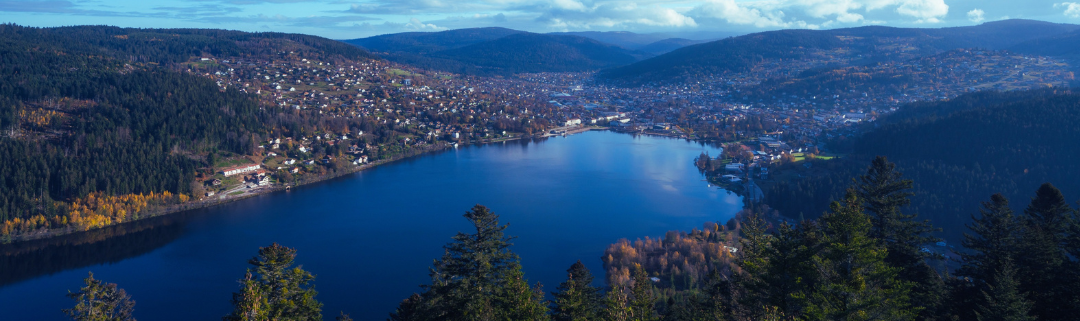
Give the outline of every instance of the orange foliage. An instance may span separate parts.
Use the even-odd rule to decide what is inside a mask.
[[[77,231],[84,231],[138,219],[141,212],[149,207],[187,202],[191,198],[183,194],[173,194],[166,191],[161,193],[118,195],[120,196],[105,195],[100,192],[94,192],[84,198],[78,199],[67,205],[67,213],[63,215],[58,215],[48,218],[40,214],[27,218],[14,218],[0,224],[0,235],[4,238],[42,231],[47,229],[68,228]]]
[[[687,289],[699,285],[712,269],[728,270],[733,259],[734,240],[731,232],[725,231],[725,227],[714,223],[706,223],[703,230],[696,229],[689,233],[670,230],[663,239],[653,239],[648,237],[631,242],[623,238],[615,244],[610,245],[602,258],[607,275],[608,285],[630,285],[632,271],[643,267],[650,276],[659,278],[658,287],[664,288]]]

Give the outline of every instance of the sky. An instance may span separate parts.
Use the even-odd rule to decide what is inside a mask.
[[[81,25],[107,25],[144,28],[212,28],[256,32],[267,31],[310,34],[335,39],[351,39],[398,32],[433,31],[480,27],[501,27],[534,32],[600,31],[629,31],[639,33],[659,33],[704,38],[713,33],[739,34],[790,28],[826,29],[870,25],[931,28],[971,25],[998,20],[1016,18],[1080,24],[1080,0],[1073,2],[1057,0],[628,0],[624,1],[606,0],[0,0],[0,22],[42,27]]]

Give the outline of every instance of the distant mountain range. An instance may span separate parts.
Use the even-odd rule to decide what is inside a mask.
[[[667,38],[669,39],[660,40],[638,48],[636,49],[639,51],[651,54],[658,55],[664,54],[687,46],[703,43],[708,41],[687,39],[681,38]]]
[[[1063,55],[1076,51],[1079,25],[1053,23],[1028,20],[1006,20],[986,23],[976,26],[932,29],[899,28],[875,26],[828,30],[786,30],[763,32],[684,47],[665,54],[625,66],[610,69],[600,73],[602,79],[623,83],[641,83],[680,80],[708,74],[723,74],[744,71],[765,59],[798,59],[813,53],[833,52],[833,58],[847,59],[853,63],[869,63],[902,59],[910,59],[960,48],[1008,49],[1026,53],[1046,55]]]
[[[343,41],[369,50],[389,60],[413,65],[418,67],[466,74],[489,75],[507,75],[519,73],[554,72],[574,72],[596,70],[629,64],[651,56],[647,53],[635,51],[582,36],[559,34],[538,34],[502,28],[475,28],[429,33],[403,33],[348,40]]]
[[[625,84],[638,84],[687,80],[699,76],[742,72],[767,59],[801,59],[816,55],[840,61],[835,67],[859,65],[920,58],[962,48],[977,48],[1049,56],[1074,56],[1080,54],[1080,25],[1014,19],[986,23],[975,26],[943,28],[901,28],[874,26],[827,30],[783,30],[763,32],[711,41],[669,37],[664,34],[641,34],[630,32],[570,32],[539,34],[503,28],[479,28],[432,32],[399,33],[343,41],[369,50],[386,59],[423,68],[478,75],[505,75],[539,72],[571,72],[601,70],[600,79]]]

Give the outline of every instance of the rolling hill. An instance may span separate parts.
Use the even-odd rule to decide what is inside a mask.
[[[1080,30],[1072,32],[1041,38],[1030,40],[1009,48],[1010,51],[1027,54],[1073,58],[1080,56]]]
[[[953,241],[959,240],[973,211],[993,193],[1002,193],[1014,202],[1014,209],[1020,211],[1040,184],[1049,181],[1068,195],[1080,194],[1080,173],[1071,161],[1080,155],[1080,150],[1073,141],[1080,133],[1074,123],[1080,120],[1080,95],[1070,91],[1046,89],[1042,90],[1001,92],[989,91],[965,95],[949,101],[914,103],[882,119],[872,130],[851,139],[850,155],[842,159],[815,162],[812,166],[826,173],[777,183],[766,191],[766,202],[786,216],[812,218],[828,210],[828,201],[841,199],[852,178],[865,173],[869,160],[878,155],[885,156],[897,164],[898,170],[915,183],[915,195],[907,212],[920,214],[920,219],[931,219],[934,225],[945,229],[941,235]]]
[[[703,75],[735,73],[748,70],[760,62],[775,59],[800,59],[815,54],[846,60],[853,64],[861,64],[902,59],[910,59],[960,48],[1006,49],[1036,39],[1063,35],[1079,29],[1080,25],[1060,24],[1027,20],[1008,20],[986,23],[976,26],[933,29],[898,28],[875,26],[828,30],[786,30],[763,32],[685,47],[666,54],[625,66],[601,72],[600,78],[619,83],[638,83],[676,81]]]
[[[644,34],[622,31],[610,31],[606,32],[590,31],[585,32],[568,32],[548,33],[551,35],[563,35],[584,37],[605,43],[616,45],[627,49],[636,50],[652,43],[666,39],[664,36],[652,34]]]
[[[650,54],[659,55],[663,54],[688,46],[702,43],[707,41],[703,41],[680,38],[668,38],[651,43],[637,48],[638,51],[644,52]]]
[[[370,50],[389,60],[423,68],[475,75],[509,75],[517,73],[550,72],[571,72],[595,70],[629,64],[649,56],[645,54],[584,37],[568,35],[538,34],[500,28],[480,28],[455,30],[432,33],[403,33],[343,41]]]
[[[415,32],[390,34],[357,39],[344,40],[344,42],[376,52],[404,52],[416,54],[426,54],[451,49],[455,49],[474,44],[497,39],[507,36],[524,32],[510,29],[491,27],[493,28],[481,28],[461,29],[438,32]]]
[[[334,40],[305,35],[198,29],[142,29],[95,26],[37,28],[0,24],[0,50],[3,62],[0,70],[0,133],[0,203],[0,243],[12,241],[12,237],[34,237],[45,229],[86,230],[130,219],[126,213],[137,215],[138,209],[120,204],[181,204],[197,193],[196,176],[214,163],[201,155],[216,153],[252,154],[256,148],[253,143],[270,130],[271,113],[253,95],[237,87],[223,88],[212,79],[187,71],[216,63],[215,57],[246,60],[273,59],[286,56],[335,61],[372,58],[366,51]],[[81,201],[93,199],[125,211],[79,211]],[[297,123],[298,117],[280,124]]]

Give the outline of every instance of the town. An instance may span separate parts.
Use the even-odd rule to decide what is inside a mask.
[[[281,52],[275,59],[255,59],[203,57],[187,63],[190,72],[213,78],[223,91],[232,88],[257,96],[276,117],[307,120],[311,127],[280,128],[252,145],[252,155],[223,155],[215,165],[215,175],[203,177],[205,197],[226,197],[290,186],[317,177],[358,170],[375,163],[417,153],[464,145],[563,134],[576,128],[602,128],[621,132],[665,136],[725,145],[724,160],[758,168],[758,175],[767,175],[768,164],[805,159],[807,155],[820,156],[825,147],[821,140],[854,135],[862,122],[872,122],[910,102],[942,100],[985,89],[1010,90],[1064,86],[1074,79],[1067,63],[1058,59],[1017,55],[1005,51],[953,50],[934,56],[856,66],[824,68],[850,62],[853,58],[830,52],[815,52],[802,59],[767,60],[743,73],[707,76],[692,82],[629,87],[598,81],[594,72],[522,74],[504,78],[488,78],[425,70],[380,60],[355,61],[339,59],[324,61],[301,53]]]

